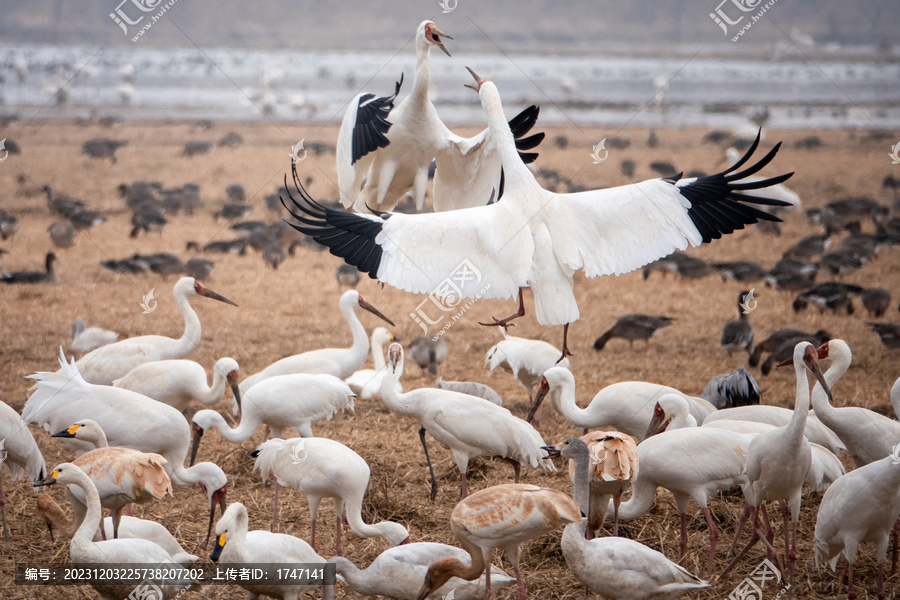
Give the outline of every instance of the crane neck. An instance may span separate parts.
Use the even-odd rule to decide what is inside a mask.
[[[813,389],[812,396],[812,403],[816,416],[820,418],[827,427],[832,427],[838,419],[837,409],[829,402],[828,396],[822,386],[817,382]],[[830,390],[833,390],[835,386],[849,368],[850,364],[850,360],[842,352],[833,357],[831,365],[825,373],[825,380]]]
[[[577,406],[575,394],[575,385],[574,381],[564,380],[556,385],[550,392],[551,397],[554,404],[561,413],[573,424],[578,427],[585,428],[590,428],[595,426],[594,419],[590,418],[588,411]]]
[[[503,109],[499,93],[495,85],[489,81],[482,84],[479,94],[483,109],[486,115],[492,141],[496,144],[505,174],[505,190],[519,192],[542,190],[531,172],[522,161],[515,146],[515,139],[511,131]]]
[[[207,387],[205,380],[201,384],[201,388],[200,393],[195,396],[196,400],[205,404],[210,404],[222,397],[225,391],[225,383],[227,374],[222,372],[214,366],[213,371],[213,379],[211,385]]]
[[[431,46],[425,39],[424,35],[417,35],[416,42],[416,53],[417,57],[416,66],[416,74],[411,97],[414,106],[421,106],[430,101],[429,98],[431,75],[430,68],[430,56]]]
[[[810,391],[809,382],[805,367],[802,361],[795,361],[795,373],[797,379],[795,405],[794,410],[788,425],[788,430],[791,434],[792,438],[798,439],[803,436],[808,416],[810,401]]]
[[[382,400],[387,408],[393,412],[409,416],[417,417],[418,413],[418,402],[407,393],[403,393],[401,385],[399,381],[399,375],[402,375],[403,363],[399,362],[395,373],[389,365],[385,374],[382,379],[381,386],[381,392]]]
[[[259,417],[254,410],[248,410],[252,405],[252,389],[248,394],[243,403],[244,409],[241,413],[241,419],[237,427],[232,429],[227,423],[220,413],[212,410],[208,411],[210,420],[210,428],[216,429],[223,438],[233,443],[241,443],[250,439],[261,423]]]
[[[363,363],[369,351],[369,339],[364,327],[359,319],[354,306],[347,304],[342,304],[341,309],[342,313],[350,329],[353,341],[349,350],[353,355],[356,362]]]
[[[198,347],[201,340],[201,324],[199,318],[190,303],[186,294],[175,294],[176,306],[184,320],[185,327],[183,335],[177,342],[177,346],[172,354],[169,358],[181,358],[189,354]]]
[[[372,575],[367,570],[362,570],[347,558],[338,556],[328,560],[329,563],[335,564],[337,573],[343,576],[351,587],[359,593],[375,595],[378,589],[372,588]]]

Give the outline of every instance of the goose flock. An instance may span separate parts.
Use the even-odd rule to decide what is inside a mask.
[[[696,386],[699,395],[650,381],[613,380],[603,387],[577,378],[568,327],[594,307],[576,302],[576,280],[638,271],[695,280],[716,273],[747,288],[755,281],[793,295],[793,314],[813,307],[849,319],[857,297],[871,318],[883,319],[892,299],[887,289],[814,279],[821,272],[840,278],[900,241],[900,224],[863,199],[833,202],[823,211],[807,211],[808,221],[827,230],[798,241],[770,271],[751,261],[712,263],[682,253],[755,224],[776,225],[801,199],[783,184],[793,174],[757,175],[775,164],[779,143],[759,157],[761,133],[719,173],[686,177],[661,160],[655,167],[664,177],[613,188],[558,193],[544,188],[530,168],[544,135],[531,133],[540,112],[534,105],[508,120],[498,86],[469,69],[488,127],[465,139],[444,126],[430,97],[431,50],[453,39],[427,20],[415,31],[416,67],[410,93],[401,100],[402,74],[390,95],[362,92],[351,100],[335,145],[340,203],[316,200],[295,161],[279,194],[281,222],[238,221],[253,209],[242,186],[230,184],[216,219],[227,219],[237,239],[187,243],[187,252],[242,253],[251,248],[276,270],[297,247],[327,249],[345,262],[337,270],[336,310],[320,319],[342,317],[349,346],[309,349],[303,344],[251,374],[223,351],[203,364],[190,359],[204,339],[228,325],[201,315],[212,298],[239,324],[244,308],[208,287],[212,261],[158,252],[102,261],[103,269],[123,276],[153,271],[164,277],[187,274],[169,286],[184,334],[127,336],[75,320],[69,354],[61,347],[51,369],[26,375],[31,388],[21,412],[0,401],[0,458],[13,482],[25,477],[35,491],[26,498],[74,563],[116,564],[205,561],[225,563],[326,564],[338,579],[309,585],[290,580],[235,582],[253,598],[341,597],[345,593],[409,600],[514,597],[524,600],[538,576],[533,539],[569,570],[585,592],[622,600],[676,599],[711,587],[727,596],[721,582],[734,570],[743,573],[765,555],[791,598],[799,586],[797,567],[807,562],[834,569],[843,555],[847,576],[833,580],[855,598],[854,569],[860,544],[875,544],[876,598],[886,599],[886,554],[900,527],[900,422],[873,410],[836,401],[841,379],[852,367],[851,345],[823,330],[778,329],[759,341],[753,288],[738,293],[737,314],[706,349],[747,359],[747,365]],[[514,302],[515,313],[478,323],[492,336],[483,371],[498,380],[510,374],[528,399],[523,407],[479,380],[447,381],[437,377],[458,349],[440,334],[414,337],[405,349],[393,330],[403,329],[371,302],[378,282],[414,294]],[[161,232],[171,216],[200,207],[198,185],[169,188],[138,180],[119,189],[132,215],[130,238]],[[655,353],[648,340],[678,329],[678,317],[636,313],[609,318],[592,348],[603,356],[644,341],[637,353]],[[381,518],[370,508],[373,495],[401,493],[372,483],[390,475],[404,493],[435,501],[442,484],[456,492],[458,470],[459,500],[450,512]],[[46,189],[48,207],[58,218],[47,233],[60,253],[107,220],[80,201]],[[130,514],[132,504],[164,509],[175,494],[199,488],[203,503],[183,502],[179,518],[205,523],[207,539],[188,552],[182,532]],[[792,367],[795,384],[791,409],[764,403],[775,384],[761,387],[748,368]],[[387,438],[376,454],[353,447],[388,424],[399,425],[422,444],[421,456],[398,456]],[[526,313],[524,289],[531,290],[537,323],[564,327],[560,346],[508,332]],[[723,496],[742,498],[743,513],[726,554],[719,543],[727,529],[711,504]],[[43,270],[2,273],[5,284],[54,285],[58,278],[52,251]],[[296,531],[297,514],[285,518],[280,503],[299,492],[310,514],[308,540],[277,529]],[[44,429],[66,460],[49,469],[31,426]],[[798,547],[801,509],[815,505],[814,548]],[[485,486],[483,462],[496,457],[509,464],[504,484]],[[900,347],[900,325],[876,321],[870,325],[887,348]],[[83,148],[88,157],[116,159],[117,141],[97,138]],[[322,543],[320,504],[333,498],[334,545]],[[659,540],[628,524],[648,515],[665,523]],[[682,564],[691,545],[702,545],[703,578]],[[95,583],[101,600],[130,598],[127,587]],[[363,545],[381,552],[366,566],[344,556]],[[429,387],[403,388],[406,359],[419,366],[404,381],[428,379]],[[703,519],[703,542],[690,535],[694,501]],[[561,420],[570,431],[566,440],[550,444],[545,437]],[[64,486],[72,517],[44,488]],[[5,540],[11,539],[2,472],[0,499]],[[158,598],[178,598],[183,588],[161,582]],[[236,477],[258,479],[252,495],[235,485]],[[900,378],[886,395],[900,412]],[[435,524],[459,546],[433,542]],[[426,212],[426,187],[433,162],[432,212]],[[210,151],[196,142],[186,143],[185,157]],[[862,233],[859,217],[872,218],[877,234]],[[494,563],[493,550],[502,550],[510,573]],[[269,512],[272,504],[269,530],[250,528]],[[479,277],[454,279],[463,264]],[[353,421],[345,438],[333,422]],[[778,503],[783,528],[767,511]],[[671,495],[678,519],[663,509]],[[414,211],[399,212],[405,198]],[[357,419],[363,405],[372,417]]]

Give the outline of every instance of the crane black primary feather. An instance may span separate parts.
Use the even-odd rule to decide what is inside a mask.
[[[400,79],[396,84],[394,95],[383,97],[376,97],[372,94],[364,94],[359,99],[356,120],[352,136],[352,152],[351,165],[370,152],[390,145],[386,135],[392,125],[387,118],[393,107],[403,81],[403,73]]]

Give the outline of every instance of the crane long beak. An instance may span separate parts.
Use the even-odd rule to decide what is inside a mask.
[[[440,39],[442,37],[452,40],[453,37],[444,33],[435,27],[432,31],[437,37],[437,39],[432,39],[433,43],[437,46],[449,57],[451,57],[451,54],[444,45]]]
[[[652,417],[645,435],[645,439],[661,433],[666,430],[672,419],[670,418],[666,418],[666,414],[657,402],[655,409],[653,417]]]
[[[210,538],[215,518],[216,505],[218,502],[222,515],[226,510],[226,502],[227,484],[215,492],[210,499],[210,513],[207,536],[203,546],[206,547]],[[218,557],[217,552],[221,552],[221,548],[217,545],[217,550],[214,550],[214,554]],[[224,547],[224,534],[218,537]],[[211,557],[214,561],[218,559]]]
[[[203,296],[209,298],[223,302],[237,307],[238,305],[233,301],[205,287],[201,287],[198,293]]]
[[[194,466],[195,461],[199,446],[203,433],[203,429],[196,424],[192,424],[192,434],[191,453],[189,466]]]
[[[236,382],[230,382],[230,386],[233,392],[234,398],[237,405],[238,411],[238,415],[241,415],[242,409],[242,402],[241,395],[238,383]]]
[[[476,83],[474,84],[464,84],[464,86],[474,90],[479,93],[481,85],[486,81],[479,76],[469,67],[465,67],[473,77]]]
[[[526,420],[530,424],[537,410],[547,394],[541,389],[539,389],[532,406],[530,410],[526,419]]]
[[[396,326],[393,321],[392,321],[373,306],[367,303],[362,304],[361,302],[360,307],[368,311],[377,316],[392,326]]]

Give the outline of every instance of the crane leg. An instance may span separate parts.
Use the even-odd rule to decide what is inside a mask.
[[[729,573],[738,562],[763,536],[761,531],[758,527],[759,515],[759,507],[750,507],[752,518],[751,524],[752,530],[752,534],[750,539],[746,546],[735,556],[718,577],[720,581]]]
[[[485,591],[484,600],[488,600],[490,596],[491,580],[491,572],[492,564],[490,560],[485,560]]]
[[[2,473],[0,473],[0,516],[2,516],[2,520],[4,539],[5,541],[9,541],[10,537],[9,533],[6,508],[6,498],[2,483]]]
[[[898,559],[898,536],[900,536],[900,519],[895,523],[891,534],[892,542],[891,576],[893,576],[896,570]]]
[[[275,532],[276,531],[278,511],[278,497],[279,485],[276,478],[274,485],[273,509],[272,520],[270,526],[270,532]]]
[[[751,507],[745,501],[745,506],[744,511],[742,515],[732,544],[726,556],[729,557],[733,555],[738,539],[739,539],[747,520],[751,512]]]
[[[877,565],[877,596],[878,600],[885,600],[884,583],[884,563],[882,562]]]
[[[687,530],[687,517],[685,513],[680,514],[681,525],[680,528],[681,529],[680,538],[680,549],[679,562],[683,559],[686,553],[687,545],[688,541]]]
[[[796,558],[796,531],[793,522],[790,518],[787,502],[779,501],[782,511],[785,533],[785,548],[786,560],[788,564],[789,576],[789,581],[788,600],[792,599],[794,569]]]
[[[709,531],[710,541],[710,547],[707,568],[707,579],[711,578],[715,557],[715,552],[719,537],[719,532],[712,518],[708,507],[704,507],[702,510],[706,519]]]
[[[778,555],[774,548],[774,539],[775,533],[768,516],[765,502],[763,502],[760,509],[766,528],[766,533],[764,538],[767,548],[767,556],[776,566],[779,570],[783,572],[783,565],[782,565]],[[784,552],[787,554],[787,547]]]
[[[342,501],[336,498],[335,501],[335,511],[336,533],[336,556],[343,556],[342,531],[342,526],[343,524],[341,514],[342,516],[343,510]]]
[[[113,538],[116,539],[118,538],[118,531],[119,525],[121,518],[122,507],[118,507],[113,510],[111,515],[113,524]]]
[[[567,339],[569,324],[567,323],[564,327],[564,332],[562,349],[562,353],[556,364],[560,363],[563,360],[568,356],[574,356],[569,350],[567,346]]]
[[[505,461],[512,465],[514,472],[515,479],[514,480],[515,483],[519,483],[520,476],[521,466],[519,462],[513,459],[506,457],[502,457]]]
[[[465,472],[461,472],[461,491],[460,500],[465,499],[469,494],[467,484],[467,478]]]
[[[314,551],[318,552],[317,548],[315,538],[316,540],[316,519],[314,518],[311,525],[311,538],[310,545]]]
[[[614,504],[614,521],[613,536],[618,538],[618,518],[619,508],[621,501],[621,492],[614,496],[613,500]]]
[[[425,433],[426,431],[424,427],[420,427],[419,436],[423,447],[431,478],[431,491],[430,496],[432,503],[435,500],[438,487],[433,468],[428,451],[425,439]],[[463,480],[465,476],[463,473]]]
[[[499,320],[492,316],[493,322],[491,323],[487,323],[479,322],[480,325],[485,326],[497,326],[506,329],[508,328],[510,322],[525,315],[524,301],[522,288],[520,288],[518,294],[518,308],[517,312],[504,318]]]
[[[856,600],[856,594],[855,590],[853,586],[853,564],[848,562],[847,573],[848,596],[848,600]]]
[[[517,589],[518,593],[517,600],[527,600],[527,597],[523,581],[517,560],[514,564],[513,562],[515,576],[517,581]]]

